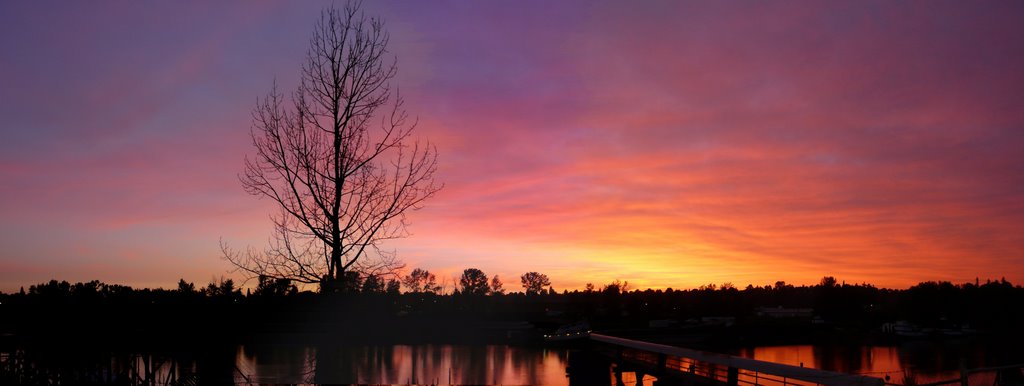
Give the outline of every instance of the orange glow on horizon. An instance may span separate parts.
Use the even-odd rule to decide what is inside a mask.
[[[890,288],[906,288],[923,281],[969,282],[1003,278],[1024,285],[1024,108],[1024,30],[1019,25],[1024,3],[942,4],[884,3],[747,4],[671,2],[634,4],[566,1],[544,5],[545,13],[521,4],[491,2],[439,8],[430,4],[379,2],[364,4],[367,14],[384,17],[400,68],[396,83],[417,126],[414,133],[437,146],[444,189],[409,217],[411,237],[384,243],[412,268],[427,268],[450,286],[465,267],[501,276],[507,290],[520,291],[519,276],[531,270],[547,274],[558,291],[627,280],[633,289],[695,288],[702,285],[815,285],[823,276]],[[198,283],[233,274],[220,256],[220,239],[237,249],[266,247],[274,206],[245,194],[236,177],[252,147],[248,137],[253,102],[276,78],[282,91],[293,89],[311,26],[324,4],[260,3],[250,7],[169,5],[135,6],[77,3],[54,9],[31,4],[0,5],[5,52],[0,155],[0,292],[55,279],[172,288],[180,277]]]

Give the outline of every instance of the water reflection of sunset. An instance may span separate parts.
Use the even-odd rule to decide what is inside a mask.
[[[851,374],[861,374],[878,378],[889,377],[889,382],[898,384],[902,382],[905,371],[913,373],[917,381],[925,383],[959,378],[959,373],[955,367],[943,366],[940,359],[932,358],[926,360],[926,368],[902,361],[900,348],[893,346],[828,346],[792,345],[790,346],[766,346],[742,349],[737,352],[737,356],[772,362]]]
[[[239,347],[236,357],[238,373],[250,379],[239,379],[239,382],[291,383],[370,384],[405,384],[566,385],[567,350],[500,346],[429,345],[405,345],[308,347],[299,345]]]

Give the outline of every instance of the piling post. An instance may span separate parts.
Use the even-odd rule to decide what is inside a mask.
[[[614,377],[616,384],[616,386],[625,386],[625,384],[622,377],[622,371],[620,367],[619,366],[615,366],[613,370]]]
[[[727,371],[727,384],[730,386],[738,386],[738,368],[730,366]]]
[[[968,371],[965,364],[964,360],[961,359],[960,364],[960,385],[963,386],[968,386]]]

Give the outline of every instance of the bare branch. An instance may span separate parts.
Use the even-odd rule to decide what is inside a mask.
[[[275,229],[265,250],[234,251],[222,242],[222,255],[243,274],[325,285],[341,281],[346,271],[355,271],[365,276],[394,276],[403,266],[394,252],[380,250],[382,241],[406,236],[406,212],[418,209],[442,187],[433,180],[437,169],[437,149],[428,143],[416,141],[412,134],[417,122],[410,122],[399,93],[391,90],[391,82],[397,74],[397,60],[388,54],[389,36],[381,19],[367,17],[350,3],[343,10],[327,9],[315,25],[298,87],[287,101],[277,90],[276,81],[267,97],[258,100],[252,114],[251,140],[256,151],[253,157],[247,157],[240,179],[248,194],[271,199],[281,210],[270,217]]]

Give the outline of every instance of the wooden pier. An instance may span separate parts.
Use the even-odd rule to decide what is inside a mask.
[[[615,384],[622,385],[621,371],[630,371],[636,373],[637,385],[642,383],[645,374],[657,377],[656,385],[710,385],[714,386],[785,385],[809,386],[814,385],[843,386],[885,386],[885,381],[880,378],[834,372],[782,364],[701,351],[592,333],[589,338],[590,348],[617,365]]]

